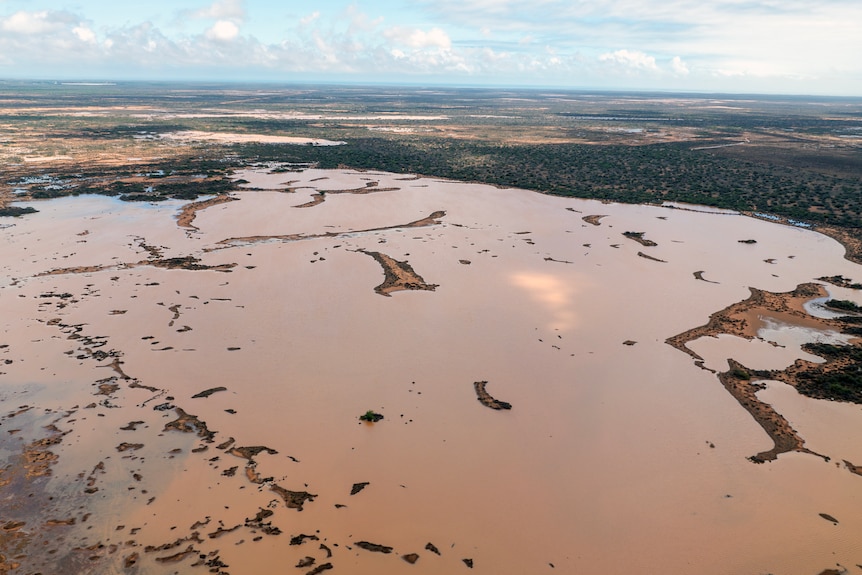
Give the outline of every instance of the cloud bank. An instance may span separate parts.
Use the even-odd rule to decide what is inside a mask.
[[[56,77],[140,79],[219,79],[293,81],[337,81],[536,85],[620,89],[748,91],[862,95],[862,37],[854,23],[862,22],[862,4],[853,0],[788,0],[778,3],[769,0],[696,2],[688,0],[609,0],[600,3],[577,0],[427,0],[389,3],[385,12],[371,3],[340,4],[335,0],[312,6],[304,12],[285,6],[275,8],[262,0],[218,0],[209,4],[178,2],[171,22],[132,18],[104,20],[97,9],[91,13],[50,8],[54,0],[33,0],[37,8],[11,9],[11,2],[0,3],[0,77]]]

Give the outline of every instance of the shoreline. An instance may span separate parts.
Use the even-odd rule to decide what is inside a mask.
[[[844,258],[851,262],[862,265],[862,229],[799,221],[803,226],[793,224],[787,217],[767,212],[762,213],[771,217],[760,217],[753,211],[740,211],[728,214],[709,211],[717,215],[739,215],[766,222],[816,232],[831,238],[843,246],[845,250]],[[660,207],[673,210],[696,211],[684,207],[649,201],[629,204],[615,199],[558,194],[542,190],[536,190],[476,180],[458,180],[430,175],[409,174],[412,179],[427,178],[442,182],[487,185],[500,190],[520,190],[555,197],[597,201],[607,204],[636,205]],[[178,225],[193,231],[198,229],[192,224],[197,212],[216,205],[241,199],[222,193],[214,198],[202,201],[193,201],[182,208],[181,212],[176,216]],[[313,208],[325,202],[326,194],[365,194],[379,192],[396,191],[400,188],[377,188],[377,182],[367,182],[364,187],[345,190],[319,190],[308,203],[293,206],[297,208]],[[26,197],[15,197],[8,190],[0,189],[0,210],[7,209],[14,203],[38,204],[41,199]],[[603,215],[591,215],[581,218],[586,222],[599,227]],[[342,168],[362,173],[373,172],[377,170],[343,166]],[[29,214],[23,213],[1,217],[10,218],[12,223],[18,218]],[[230,179],[243,168],[236,168],[225,179]],[[714,208],[703,203],[703,208]],[[639,240],[628,235],[629,239]],[[644,243],[647,247],[652,244]]]

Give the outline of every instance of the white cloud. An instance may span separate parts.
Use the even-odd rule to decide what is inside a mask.
[[[482,51],[482,59],[484,63],[489,64],[487,63],[494,64],[501,63],[509,58],[509,54],[502,52],[497,52],[490,48],[484,48]]]
[[[88,43],[94,43],[96,39],[95,33],[89,28],[83,25],[80,25],[72,29],[73,34],[79,39],[83,42]]]
[[[6,18],[0,20],[0,30],[13,33],[27,35],[36,35],[56,31],[69,23],[71,15],[61,12],[40,11],[36,12],[19,11]]]
[[[792,81],[803,90],[811,90],[814,86],[806,86],[801,78],[842,77],[841,85],[856,83],[856,95],[862,88],[862,35],[858,30],[862,17],[862,2],[854,0],[713,0],[706,2],[699,0],[603,0],[599,2],[584,0],[414,0],[435,18],[434,24],[452,32],[454,45],[460,45],[454,30],[476,28],[476,22],[493,29],[495,42],[512,44],[526,36],[534,37],[536,46],[553,45],[561,55],[586,54],[600,67],[602,80],[614,75],[623,80],[637,75],[642,82],[650,75],[657,82],[672,82],[675,87],[692,86],[716,73],[741,72],[747,77],[775,78],[777,82]],[[619,46],[629,46],[656,58],[653,62],[615,52]],[[829,89],[818,83],[819,90]]]
[[[315,32],[314,37],[314,44],[318,54],[317,60],[321,60],[329,67],[339,64],[338,49],[332,45],[322,36],[319,33]]]
[[[233,22],[229,20],[219,20],[210,28],[205,33],[206,37],[212,40],[227,42],[236,38],[239,34],[239,27]]]
[[[320,11],[316,11],[300,19],[300,26],[306,26],[319,19],[320,17]]]
[[[627,69],[635,71],[657,71],[658,69],[655,58],[640,51],[630,51],[626,49],[622,49],[614,52],[610,52],[602,54],[598,58],[600,62],[604,62]]]
[[[452,43],[450,37],[441,28],[433,28],[427,31],[416,28],[391,27],[383,32],[384,37],[396,44],[416,49],[435,48],[443,50],[450,50]]]
[[[348,30],[348,34],[355,34],[359,33],[372,32],[380,26],[384,19],[383,17],[372,18],[367,14],[359,10],[355,5],[351,4],[342,14],[340,17],[346,19],[349,23]]]
[[[270,78],[275,70],[298,80],[324,78],[326,74],[338,74],[338,79],[396,79],[408,75],[454,81],[634,88],[793,91],[797,93],[826,92],[838,85],[843,93],[859,94],[862,83],[862,37],[855,28],[862,19],[862,2],[851,0],[719,0],[666,0],[662,3],[640,0],[415,0],[422,12],[387,11],[385,26],[379,9],[365,13],[356,2],[340,10],[328,1],[251,13],[253,4],[244,0],[190,0],[199,8],[181,11],[177,21],[135,21],[112,25],[97,12],[89,14],[37,9],[15,11],[23,2],[0,1],[0,73],[7,75],[69,75],[78,70],[128,77]]]
[[[679,56],[675,56],[671,61],[671,68],[673,72],[677,75],[683,76],[688,75],[690,71],[687,65]]]

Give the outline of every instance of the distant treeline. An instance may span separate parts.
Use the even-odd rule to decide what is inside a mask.
[[[235,147],[236,155],[246,161],[317,162],[321,168],[349,167],[426,175],[529,189],[559,195],[612,200],[627,203],[685,202],[738,210],[763,211],[805,221],[849,227],[862,227],[862,176],[843,176],[713,154],[705,150],[691,150],[691,144],[657,144],[644,146],[568,144],[492,144],[454,139],[423,140],[419,139],[353,138],[344,146],[319,147],[252,144]]]

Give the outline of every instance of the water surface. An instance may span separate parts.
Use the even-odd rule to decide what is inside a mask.
[[[783,292],[822,276],[860,277],[861,268],[843,259],[843,246],[821,234],[731,214],[612,204],[387,173],[313,170],[275,174],[251,170],[236,175],[250,182],[237,200],[198,212],[192,231],[176,226],[174,205],[148,208],[97,197],[41,202],[37,213],[2,231],[6,254],[0,307],[9,364],[0,378],[6,412],[24,403],[78,414],[64,418],[50,487],[95,510],[85,525],[80,510],[59,506],[49,511],[78,517],[78,524],[61,528],[74,545],[118,545],[107,559],[121,572],[123,559],[138,551],[142,573],[191,572],[197,553],[174,564],[154,561],[192,546],[205,555],[214,552],[233,574],[289,570],[307,555],[349,574],[459,572],[471,558],[474,571],[486,573],[817,573],[829,567],[862,564],[862,479],[836,464],[837,458],[862,459],[853,437],[837,430],[862,426],[858,407],[811,400],[772,384],[759,395],[783,411],[812,448],[836,459],[793,453],[759,466],[745,458],[770,446],[770,439],[712,375],[664,341],[707,320],[710,314],[749,296],[748,287]],[[705,338],[691,344],[713,369],[725,369],[728,356],[776,369],[806,355],[799,347],[811,332],[765,319],[757,339]],[[433,289],[375,294],[385,275],[381,265],[365,252],[379,252],[409,265]],[[178,414],[152,408],[165,403],[185,409],[216,432],[213,442],[163,428]],[[166,269],[147,264],[150,246],[164,257],[195,256],[202,265],[236,264],[230,271]],[[245,459],[216,448],[233,437],[234,445],[272,448],[254,457],[264,484],[248,482]],[[120,381],[112,396],[97,396],[95,383],[116,374],[108,365],[117,357],[124,373],[152,391]],[[476,400],[474,381],[488,381],[487,391],[514,407],[494,412]],[[287,507],[272,485],[317,495],[299,511]],[[283,535],[266,535],[245,523],[263,508]],[[108,342],[89,351],[64,325]],[[394,547],[390,555],[356,548],[357,540]],[[379,424],[363,424],[356,418],[370,408],[386,416]],[[169,550],[145,552],[196,532],[200,536]],[[100,265],[97,271],[45,275],[43,271]],[[659,244],[648,248],[622,235],[629,230]],[[440,210],[439,224],[406,227]],[[302,533],[319,537],[291,547],[288,539]],[[203,399],[191,396],[217,386],[228,388]],[[398,556],[415,552],[421,557],[412,567]],[[300,209],[321,189],[325,201]],[[89,476],[100,491],[82,496]],[[120,442],[144,444],[135,450],[117,451]],[[111,358],[93,357],[94,349],[111,350]],[[370,485],[353,496],[350,488],[361,481]],[[595,226],[583,217],[604,215]],[[134,431],[119,428],[143,420]]]

